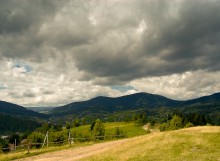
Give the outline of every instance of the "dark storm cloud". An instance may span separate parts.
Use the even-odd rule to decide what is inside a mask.
[[[41,49],[44,41],[37,37],[37,32],[38,34],[40,28],[44,23],[49,21],[53,19],[57,11],[59,10],[57,1],[41,0],[18,0],[20,1],[14,0],[1,0],[0,3],[0,44],[1,42],[0,49],[0,56],[11,58],[23,58],[40,57],[42,56],[38,53],[42,53]]]
[[[148,50],[153,51],[152,53],[156,55],[165,61],[169,63],[167,70],[169,72],[178,72],[190,70],[207,69],[211,70],[220,69],[218,63],[217,63],[220,58],[219,54],[220,26],[220,20],[218,14],[220,7],[220,1],[184,1],[178,13],[178,18],[174,20],[171,20],[163,25],[164,26],[160,29],[160,33],[158,39],[154,41],[152,47],[147,45],[144,49],[149,54]],[[148,39],[146,44],[151,44],[147,42],[152,39]],[[180,68],[176,68],[178,64]]]
[[[45,21],[45,19],[46,19],[54,15],[55,10],[56,11],[57,7],[54,1],[44,0],[30,0],[32,1],[26,0],[18,0],[20,1],[14,0],[1,0],[0,3],[0,33],[3,34],[9,34],[24,32],[31,27],[35,27],[35,25],[38,25]]]
[[[94,76],[118,79],[122,81],[127,81],[142,77],[167,75],[175,73],[181,73],[186,71],[205,70],[209,70],[211,71],[220,69],[219,61],[220,57],[219,53],[220,49],[220,20],[219,15],[220,5],[220,1],[197,0],[193,1],[179,1],[173,2],[174,6],[171,5],[172,1],[148,1],[139,3],[139,0],[136,4],[142,4],[130,7],[139,7],[134,9],[136,15],[145,21],[147,28],[143,33],[141,40],[139,42],[135,42],[130,32],[129,28],[134,26],[123,26],[123,22],[117,17],[111,20],[112,24],[120,24],[117,29],[110,29],[112,32],[103,32],[99,40],[93,44],[85,47],[78,51],[76,56],[75,56],[78,68]],[[121,15],[117,12],[111,13],[111,11],[107,10],[110,14]]]
[[[24,0],[18,1],[14,0],[8,1],[1,1],[0,10],[0,56],[33,60],[34,61],[46,61],[51,58],[60,60],[50,62],[58,62],[59,68],[65,68],[65,60],[70,58],[78,70],[82,73],[81,80],[92,80],[97,84],[119,84],[143,77],[169,75],[175,73],[182,73],[188,71],[204,70],[213,71],[219,71],[220,67],[218,62],[220,58],[219,52],[220,46],[220,20],[219,15],[220,5],[220,1],[214,0],[183,0],[185,1],[156,0],[98,1],[50,1],[40,0],[30,1]],[[68,71],[72,69],[64,69]]]

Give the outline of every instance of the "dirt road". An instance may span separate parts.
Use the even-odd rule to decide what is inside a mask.
[[[116,148],[127,141],[127,139],[122,139],[124,140],[120,140],[108,142],[100,143],[84,147],[77,148],[73,149],[62,150],[53,152],[50,152],[43,154],[26,158],[23,158],[16,161],[72,161],[79,160],[86,157],[91,156],[98,153],[103,152],[106,150],[112,149]]]

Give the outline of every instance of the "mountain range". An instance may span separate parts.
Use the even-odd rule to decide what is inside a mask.
[[[64,117],[70,115],[77,117],[95,116],[96,117],[107,117],[110,115],[114,115],[117,113],[130,112],[134,112],[140,110],[148,112],[148,114],[157,115],[162,109],[165,115],[169,111],[179,110],[179,111],[188,113],[191,112],[196,112],[210,115],[212,118],[212,115],[217,115],[217,117],[220,117],[220,93],[216,93],[211,95],[185,101],[173,100],[160,95],[145,93],[138,93],[130,95],[115,98],[107,97],[100,96],[89,100],[88,101],[76,102],[52,109],[49,113],[50,113],[51,117]]]
[[[0,111],[1,121],[4,118],[14,117],[10,119],[16,122],[21,119],[31,120],[39,123],[44,120],[48,121],[48,120],[56,122],[60,121],[64,122],[68,119],[76,118],[76,117],[80,118],[84,117],[92,119],[97,118],[105,119],[108,121],[113,119],[110,118],[121,117],[122,115],[136,113],[141,111],[145,112],[149,115],[156,117],[161,116],[168,116],[166,115],[172,113],[175,111],[180,111],[184,113],[199,113],[207,115],[214,119],[215,124],[220,124],[220,93],[216,93],[211,95],[189,100],[183,101],[170,99],[160,95],[145,93],[135,93],[137,94],[128,95],[116,98],[100,96],[86,101],[76,102],[71,103],[60,107],[44,109],[44,110],[48,110],[46,114],[39,113],[18,105],[14,104],[8,102],[0,101]],[[11,126],[16,125],[11,122]]]

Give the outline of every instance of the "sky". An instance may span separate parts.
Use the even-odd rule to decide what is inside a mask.
[[[0,100],[11,102],[27,107],[36,106],[60,106],[71,102],[87,100],[99,96],[116,97],[140,92],[144,92],[162,95],[172,99],[185,100],[215,93],[220,91],[220,16],[220,0],[93,0],[0,0]]]

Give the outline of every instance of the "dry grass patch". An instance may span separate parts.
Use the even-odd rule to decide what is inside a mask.
[[[130,139],[121,145],[102,153],[83,159],[84,160],[93,160],[91,161],[100,160],[104,160],[131,161],[135,161],[170,160],[168,161],[184,160],[191,161],[189,160],[197,161],[210,160],[214,160],[218,161],[220,158],[220,126],[209,126],[207,127],[195,127],[187,129],[184,129],[176,131],[172,131],[160,133],[154,133],[144,136],[142,136]]]

